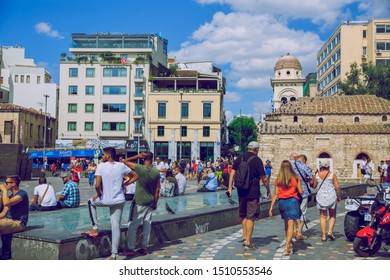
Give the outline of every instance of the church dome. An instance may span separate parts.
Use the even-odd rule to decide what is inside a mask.
[[[301,64],[297,58],[293,56],[288,53],[288,54],[281,57],[277,62],[274,69],[275,71],[278,70],[286,68],[290,68],[302,70]]]

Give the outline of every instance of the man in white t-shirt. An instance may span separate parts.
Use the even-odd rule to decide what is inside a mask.
[[[186,180],[185,176],[181,173],[181,169],[180,167],[176,167],[175,170],[175,177],[178,183],[178,187],[177,191],[176,188],[174,194],[175,196],[179,195],[183,195],[185,194],[186,184]]]
[[[88,200],[88,206],[93,229],[87,231],[83,233],[95,238],[98,236],[97,206],[110,207],[110,216],[112,235],[112,245],[111,256],[107,259],[115,260],[118,254],[118,250],[120,241],[120,233],[121,235],[120,225],[123,209],[126,200],[122,184],[125,175],[131,178],[128,183],[131,184],[138,178],[131,169],[121,162],[115,161],[116,153],[115,148],[107,147],[103,149],[102,161],[98,166],[95,173],[96,183],[95,185],[96,193],[93,197]]]
[[[34,188],[34,198],[31,204],[30,205],[30,211],[49,211],[56,210],[57,200],[53,186],[48,183],[46,177],[40,177],[38,183],[39,181],[39,185]]]
[[[163,161],[158,157],[156,157],[156,164],[157,162],[156,169],[158,169],[160,172],[160,184],[161,184],[165,181],[166,175],[166,170],[167,170],[165,165]]]

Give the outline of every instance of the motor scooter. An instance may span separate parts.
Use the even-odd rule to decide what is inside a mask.
[[[377,186],[378,192],[375,197],[374,202],[371,204],[369,212],[371,216],[371,220],[368,225],[358,231],[354,240],[353,244],[353,248],[356,253],[360,256],[364,257],[368,257],[373,255],[378,252],[382,245],[382,241],[385,240],[386,244],[390,242],[390,195],[389,188],[388,188],[381,185]]]

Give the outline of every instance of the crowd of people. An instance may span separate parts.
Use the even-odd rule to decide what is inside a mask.
[[[19,187],[21,179],[17,176],[7,176],[5,185],[0,185],[0,233],[2,241],[2,253],[0,259],[11,259],[11,234],[25,230],[28,221],[29,211],[50,211],[63,208],[74,208],[80,206],[80,195],[79,184],[82,172],[86,172],[90,188],[95,188],[96,192],[87,202],[92,228],[83,233],[94,239],[99,236],[98,207],[105,207],[109,208],[112,237],[111,260],[116,259],[119,253],[121,230],[120,226],[125,202],[130,199],[131,203],[128,219],[127,250],[123,253],[127,256],[134,256],[136,252],[136,233],[139,225],[143,224],[143,240],[138,253],[147,255],[150,237],[153,213],[161,196],[169,197],[182,195],[186,193],[187,180],[204,180],[204,184],[198,188],[196,192],[214,192],[218,190],[227,190],[227,195],[232,197],[233,189],[237,188],[238,200],[238,210],[243,232],[242,244],[244,249],[256,249],[257,245],[251,241],[255,223],[260,217],[260,201],[262,197],[260,189],[260,180],[266,188],[266,197],[271,200],[268,215],[273,217],[276,201],[283,221],[286,238],[284,254],[289,256],[293,251],[293,240],[303,240],[309,238],[303,232],[308,204],[311,197],[311,189],[317,189],[316,198],[316,205],[319,212],[321,236],[321,241],[335,240],[333,229],[335,225],[337,205],[341,200],[341,190],[336,174],[331,171],[329,159],[322,159],[319,164],[319,169],[314,171],[307,165],[307,157],[303,154],[291,153],[289,160],[282,161],[274,183],[274,191],[271,196],[270,183],[273,168],[269,159],[264,163],[258,156],[259,142],[249,142],[247,153],[233,158],[218,158],[214,163],[209,160],[203,162],[199,160],[173,162],[169,160],[165,162],[158,157],[154,161],[152,152],[141,153],[133,157],[117,159],[116,150],[110,147],[104,148],[102,158],[97,166],[92,160],[83,169],[79,161],[75,161],[68,171],[61,171],[60,176],[64,185],[60,195],[56,197],[54,189],[45,176],[40,177],[34,192],[34,196],[30,204],[27,193]],[[385,159],[378,167],[381,182],[389,182],[390,159]],[[364,158],[360,167],[371,178],[374,168],[369,159]]]

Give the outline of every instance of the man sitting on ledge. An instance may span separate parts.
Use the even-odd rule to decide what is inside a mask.
[[[207,175],[205,185],[201,188],[196,191],[199,192],[214,192],[217,190],[218,186],[218,181],[214,172],[216,172],[215,171],[214,167],[211,166],[207,171]]]
[[[19,188],[20,181],[20,177],[16,175],[7,176],[5,181],[6,185],[0,185],[0,190],[2,193],[2,201],[4,208],[0,215],[0,232],[2,243],[2,254],[0,257],[3,260],[7,259],[11,259],[11,247],[12,233],[20,232],[25,230],[28,221],[29,207],[29,201],[27,193],[23,190]],[[11,195],[8,194],[8,191],[11,191]]]

